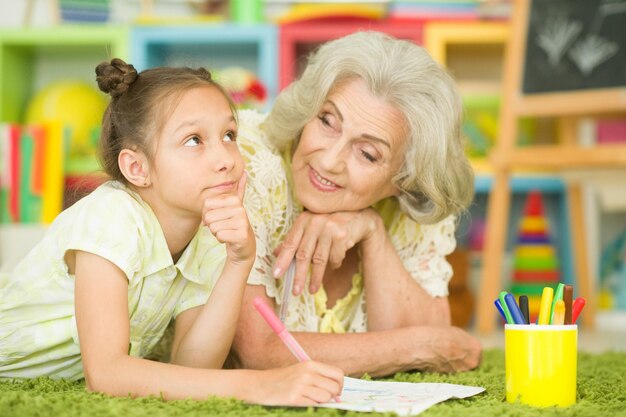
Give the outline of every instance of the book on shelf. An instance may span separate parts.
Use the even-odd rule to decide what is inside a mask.
[[[577,137],[579,145],[584,146],[607,145],[618,145],[622,144],[626,145],[626,119],[622,118],[592,118],[586,117],[579,120],[577,126]]]
[[[19,215],[19,200],[15,191],[20,187],[18,182],[20,166],[19,153],[19,140],[20,130],[18,126],[13,124],[2,124],[0,127],[0,208],[1,206],[0,219],[1,222],[13,222],[18,221]]]
[[[0,124],[0,201],[2,208],[0,212],[0,223],[38,223],[49,224],[65,208],[77,200],[78,194],[82,197],[103,182],[103,175],[96,173],[99,169],[93,158],[87,158],[89,170],[75,168],[84,165],[68,159],[69,139],[69,131],[60,122],[45,122],[47,123],[21,125],[14,123]],[[71,179],[69,194],[66,184],[67,179]]]
[[[111,8],[110,0],[58,0],[58,4],[62,20],[66,22],[105,22],[109,20]]]
[[[0,197],[3,209],[0,215],[0,222],[42,223],[49,223],[61,210],[61,205],[63,189],[63,164],[66,147],[64,143],[66,135],[61,123],[49,122],[41,124],[20,125],[13,123],[0,124],[0,167],[0,179]]]
[[[596,124],[596,140],[598,144],[626,144],[626,119],[599,119]]]
[[[474,20],[479,18],[477,5],[477,1],[471,0],[443,1],[408,1],[394,1],[389,6],[389,17],[396,18],[446,19],[459,20]]]

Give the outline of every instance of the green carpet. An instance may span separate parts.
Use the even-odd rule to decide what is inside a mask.
[[[475,371],[452,375],[413,373],[400,373],[393,378],[398,381],[425,382],[445,382],[486,387],[486,392],[465,400],[452,400],[436,405],[420,415],[425,417],[446,416],[588,416],[592,417],[609,416],[626,416],[626,353],[606,353],[598,355],[579,354],[577,404],[565,409],[557,408],[537,409],[519,404],[504,403],[504,355],[502,350],[490,350],[485,352],[482,365]],[[298,416],[303,417],[312,415],[331,416],[377,416],[391,414],[349,412],[327,409],[305,409],[253,406],[235,400],[214,398],[203,401],[186,400],[166,402],[156,398],[141,399],[113,398],[86,392],[84,382],[53,381],[47,378],[14,382],[0,381],[0,417],[51,416],[100,416],[149,417],[182,416],[188,417],[223,416]]]

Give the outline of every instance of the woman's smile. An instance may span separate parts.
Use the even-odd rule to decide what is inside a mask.
[[[333,192],[338,190],[342,188],[342,187],[322,176],[316,170],[309,166],[309,178],[312,185],[317,189],[323,192]]]

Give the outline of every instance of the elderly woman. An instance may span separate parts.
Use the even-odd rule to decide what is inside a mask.
[[[453,271],[444,257],[455,249],[455,216],[468,206],[473,196],[473,174],[465,155],[460,132],[462,105],[452,78],[420,46],[376,32],[361,32],[324,44],[311,58],[303,75],[280,94],[267,118],[251,111],[240,113],[239,145],[247,164],[249,179],[245,204],[257,238],[257,259],[249,278],[232,353],[235,367],[268,368],[294,362],[294,358],[251,305],[254,297],[261,296],[278,311],[285,302],[283,278],[290,261],[295,257],[296,271],[284,323],[311,357],[340,367],[348,374],[380,376],[406,370],[457,371],[474,368],[480,363],[480,344],[464,330],[451,326],[446,287]]]

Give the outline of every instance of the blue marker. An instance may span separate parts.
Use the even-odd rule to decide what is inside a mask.
[[[495,305],[505,322],[507,322],[507,320],[499,298],[494,301],[494,303]]]
[[[511,294],[506,294],[504,298],[509,311],[512,317],[514,324],[526,324],[526,322],[519,307],[518,306],[513,295]]]

